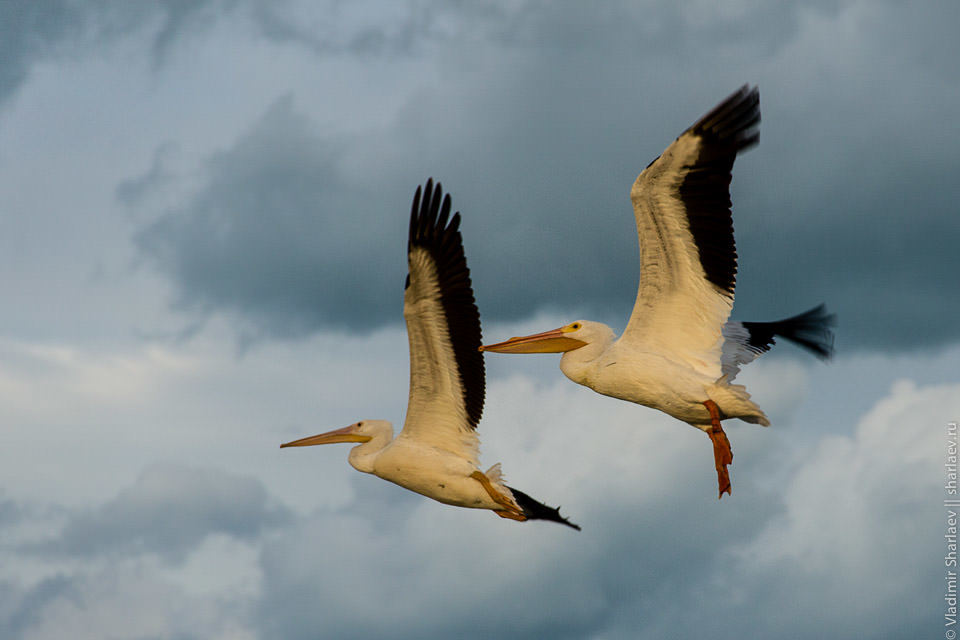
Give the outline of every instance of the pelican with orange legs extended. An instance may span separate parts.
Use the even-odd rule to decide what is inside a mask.
[[[410,347],[410,391],[404,427],[395,439],[391,423],[381,420],[363,420],[347,427],[287,443],[280,447],[296,447],[347,442],[359,444],[350,450],[348,461],[358,471],[370,473],[447,505],[491,510],[501,517],[521,521],[543,519],[580,529],[554,509],[503,483],[499,463],[484,472],[479,469],[479,441],[476,430],[484,406],[485,374],[481,345],[481,327],[462,244],[459,212],[450,217],[450,196],[443,197],[441,186],[429,180],[422,191],[418,186],[412,205],[408,245],[408,275],[404,296],[404,311]]]
[[[558,329],[485,346],[481,350],[504,353],[564,352],[559,365],[566,377],[597,392],[657,409],[706,432],[712,440],[720,495],[732,492],[727,466],[732,462],[732,451],[720,420],[734,418],[766,426],[770,423],[742,385],[730,384],[742,366],[768,350],[779,335],[825,358],[832,354],[832,318],[822,305],[797,316],[775,322],[727,322],[733,305],[737,263],[729,190],[735,155],[757,144],[760,115],[758,89],[744,86],[687,129],[640,174],[630,189],[640,245],[641,272],[637,297],[628,325],[619,340],[609,327],[599,322],[577,321]]]

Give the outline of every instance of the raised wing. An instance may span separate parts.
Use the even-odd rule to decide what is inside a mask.
[[[405,289],[404,315],[407,327],[410,351],[410,395],[405,425],[399,437],[412,438],[477,461],[478,441],[475,429],[481,417],[485,391],[484,359],[478,348],[481,344],[480,322],[459,231],[460,214],[449,218],[451,203],[449,195],[443,198],[441,184],[434,186],[431,178],[422,190],[417,188],[411,211],[408,251],[409,272]]]
[[[758,89],[744,86],[704,116],[682,134],[638,176],[631,190],[640,247],[641,269],[637,299],[628,325],[621,339],[622,343],[675,356],[708,375],[721,376],[722,328],[733,305],[737,263],[732,221],[729,188],[733,164],[737,154],[757,143],[760,117]]]

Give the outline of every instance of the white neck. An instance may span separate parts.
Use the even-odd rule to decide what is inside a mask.
[[[593,338],[587,345],[571,351],[566,352],[561,356],[560,367],[561,371],[571,380],[579,384],[593,388],[590,383],[598,358],[603,355],[614,341],[616,337],[612,330],[604,326],[607,331],[595,336],[590,336]]]
[[[370,441],[358,445],[352,448],[348,456],[348,460],[349,464],[359,471],[366,473],[373,473],[375,459],[379,454],[393,439],[393,428],[386,422],[386,428],[378,431]]]

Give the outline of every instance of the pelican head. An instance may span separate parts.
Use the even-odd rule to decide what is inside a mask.
[[[559,328],[544,332],[521,337],[514,337],[499,343],[481,346],[479,350],[501,353],[550,353],[569,352],[591,345],[607,345],[614,339],[614,333],[607,325],[598,322],[579,320]]]
[[[357,470],[368,473],[372,473],[372,459],[393,439],[393,428],[390,422],[383,420],[364,420],[342,428],[282,444],[280,448],[309,446],[339,443],[359,443],[351,450],[348,460]]]

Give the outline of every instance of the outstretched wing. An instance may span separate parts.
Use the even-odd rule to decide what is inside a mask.
[[[410,349],[410,389],[408,409],[404,427],[399,437],[412,438],[476,461],[478,453],[478,440],[475,430],[482,413],[485,390],[484,361],[480,352],[481,328],[459,230],[460,213],[450,216],[451,203],[449,195],[444,197],[439,182],[435,188],[430,178],[422,190],[418,187],[411,210],[408,247],[408,276],[405,289],[404,310]]]
[[[760,117],[758,89],[744,86],[704,116],[682,134],[638,176],[631,190],[640,247],[641,269],[637,299],[628,325],[620,341],[641,348],[650,348],[679,357],[696,369],[716,377],[721,376],[721,330],[733,305],[737,263],[729,190],[733,164],[737,154],[757,143]]]

